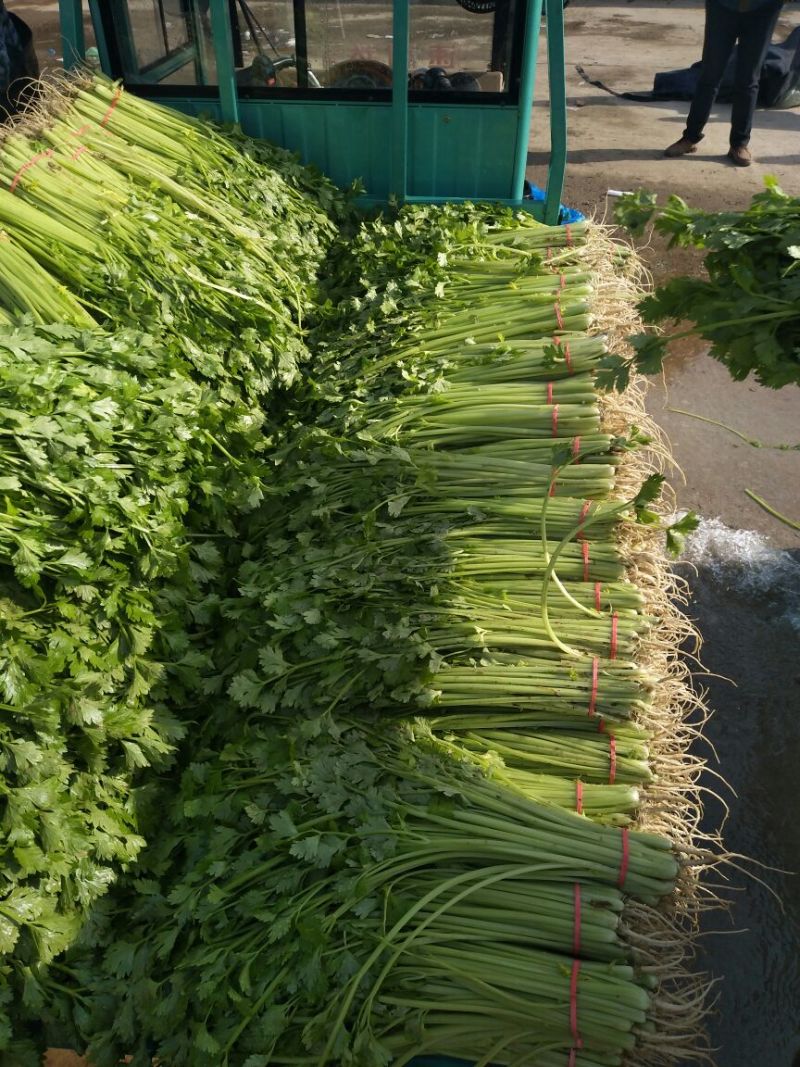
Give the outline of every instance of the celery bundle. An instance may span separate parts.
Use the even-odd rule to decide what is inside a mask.
[[[288,154],[243,140],[237,143],[164,109],[157,110],[102,80],[74,86],[51,103],[53,115],[36,127],[24,121],[5,135],[0,161],[0,266],[5,280],[0,290],[4,315],[13,322],[26,314],[43,323],[62,321],[83,327],[92,321],[164,332],[176,352],[191,360],[198,376],[257,397],[292,378],[307,356],[301,328],[313,298],[317,268],[336,229],[319,201],[337,210],[337,197],[323,180],[314,196],[310,179]],[[15,261],[38,283],[24,288],[15,283]]]

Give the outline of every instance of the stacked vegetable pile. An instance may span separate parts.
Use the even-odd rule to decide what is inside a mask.
[[[227,379],[226,389],[264,397],[275,382],[290,381],[307,355],[300,326],[313,294],[317,268],[334,231],[341,200],[329,184],[297,165],[288,153],[245,138],[229,139],[162,109],[155,124],[151,106],[100,80],[49,101],[52,112],[31,130],[26,122],[5,136],[0,174],[0,221],[4,235],[0,243],[1,305],[11,322],[27,312],[37,322],[88,326],[95,320],[162,331],[168,344],[205,380]]]
[[[9,574],[14,618],[70,656],[35,683],[64,775],[114,778],[127,832],[111,859],[131,862],[104,896],[50,890],[50,909],[73,920],[51,952],[27,943],[10,954],[6,974],[15,995],[11,1062],[34,1061],[43,1039],[89,1049],[93,1064],[227,1064],[400,1065],[429,1052],[487,1063],[606,1067],[635,1049],[639,1061],[674,1061],[695,1042],[703,992],[680,969],[688,935],[675,912],[691,911],[695,823],[682,682],[649,630],[654,622],[679,629],[666,595],[663,565],[639,522],[652,522],[658,477],[627,491],[638,473],[628,458],[646,439],[597,395],[591,374],[606,359],[603,339],[589,335],[596,295],[582,228],[551,230],[488,208],[408,209],[364,224],[331,247],[319,297],[312,288],[331,225],[319,216],[321,196],[342,222],[341,203],[321,184],[291,234],[295,258],[318,220],[300,291],[259,293],[254,236],[240,227],[247,182],[218,210],[215,191],[229,175],[209,164],[194,186],[164,147],[157,174],[118,162],[131,186],[124,211],[154,211],[150,238],[182,262],[200,201],[232,225],[199,229],[207,251],[170,272],[119,229],[95,261],[126,279],[108,303],[47,244],[63,306],[87,308],[114,327],[131,322],[130,282],[139,277],[157,338],[26,326],[4,340],[28,365],[14,385],[14,405],[44,438],[37,450],[21,448],[10,515],[48,526],[40,555],[61,569]],[[249,171],[254,151],[171,115],[185,142]],[[94,168],[153,151],[134,121],[124,150],[91,127],[85,138]],[[99,85],[84,96],[108,94],[112,115],[164,114]],[[74,790],[75,823],[92,843],[107,828]],[[277,154],[271,160],[291,192],[309,196],[309,181]],[[62,498],[29,488],[36,463],[59,479]],[[26,255],[42,253],[34,226],[9,231]],[[129,800],[131,769],[154,758],[173,760],[164,772],[143,771]],[[113,612],[130,594],[146,606],[122,626]],[[89,112],[81,89],[69,105],[105,129],[106,111]],[[192,190],[192,204],[172,196],[166,178]],[[64,155],[46,158],[47,172],[69,166]],[[30,743],[41,747],[43,733],[31,715]],[[314,327],[304,340],[296,302]],[[78,910],[92,907],[77,938]],[[212,292],[207,323],[202,287]],[[76,717],[76,688],[87,709]]]

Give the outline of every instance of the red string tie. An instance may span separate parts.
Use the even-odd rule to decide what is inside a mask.
[[[564,357],[568,372],[570,375],[574,373],[572,365],[571,358],[569,342],[566,342],[563,347]]]
[[[610,655],[610,659],[614,660],[617,656],[618,636],[618,613],[612,613],[611,628]]]
[[[10,186],[10,190],[13,194],[22,177],[27,170],[36,165],[40,160],[52,157],[54,153],[54,149],[47,149],[37,154],[20,167],[13,179]]]
[[[609,735],[609,758],[610,762],[609,777],[609,784],[614,784],[616,777],[617,758],[616,749],[616,740],[613,735]]]
[[[570,981],[570,1031],[572,1035],[574,1049],[579,1049],[583,1047],[583,1044],[578,1027],[578,1005],[577,1001],[578,981],[580,971],[581,963],[580,959],[573,959],[571,976]]]
[[[100,122],[100,126],[105,126],[107,122],[108,122],[120,99],[122,94],[122,87],[120,84],[116,89],[110,105]]]
[[[622,845],[621,860],[618,881],[618,886],[621,890],[624,887],[627,876],[630,856],[629,833],[627,827],[622,827],[621,832]]]
[[[588,540],[583,539],[581,542],[583,561],[583,581],[587,583],[590,579],[590,553]]]
[[[600,612],[601,609],[601,583],[596,581],[594,587],[595,605],[595,609]]]
[[[593,657],[592,664],[592,677],[590,700],[588,712],[589,717],[593,717],[596,713],[596,705],[598,692],[599,672],[599,661],[597,657]]]
[[[579,778],[576,782],[576,812],[581,815],[583,811],[583,783]]]
[[[561,308],[560,304],[557,300],[553,305],[559,329],[563,331],[565,327]]]
[[[581,439],[579,435],[573,438],[572,447],[572,454],[573,458],[577,459],[580,454]]]
[[[570,224],[566,224],[564,228],[567,240],[567,244],[571,247],[573,243],[573,240],[571,231]]]
[[[573,938],[573,956],[580,956],[581,929],[581,890],[580,883],[576,882],[574,885],[574,915]]]
[[[585,533],[583,529],[583,525],[591,507],[591,501],[587,500],[583,503],[579,517],[579,529],[576,536],[578,540],[583,541],[585,538]]]

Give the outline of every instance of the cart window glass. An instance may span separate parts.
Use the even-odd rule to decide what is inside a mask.
[[[515,33],[515,0],[420,0],[410,7],[409,84],[411,91],[431,92],[446,96],[454,93],[504,93],[514,86],[513,70]]]
[[[327,90],[350,93],[389,91],[392,84],[392,1],[368,2],[361,0],[294,0],[290,4],[277,0],[236,0],[234,37],[242,40],[243,68],[236,77],[242,90],[287,89]]]
[[[217,85],[209,16],[209,0],[105,0],[100,4],[95,3],[92,8],[99,12],[115,75],[122,76],[127,83],[134,85],[162,84],[193,87]]]
[[[265,89],[327,90],[330,94],[387,96],[392,86],[393,17],[391,0],[294,0],[290,3],[273,0],[231,0],[235,46],[241,41],[241,66],[237,79],[245,95],[262,95]],[[424,99],[457,93],[462,101],[474,95],[476,101],[502,96],[505,100],[515,93],[522,38],[521,7],[516,0],[410,0],[409,70],[402,73],[412,95]]]
[[[392,86],[393,17],[391,0],[226,0],[237,85],[241,96],[293,95],[297,93],[379,98],[388,97]],[[507,100],[515,93],[521,31],[517,0],[410,0],[409,70],[402,73],[413,99],[457,98],[461,101]],[[94,0],[103,20],[107,39],[114,43],[113,72],[135,86],[157,85],[214,91],[218,83],[214,36],[208,0]]]

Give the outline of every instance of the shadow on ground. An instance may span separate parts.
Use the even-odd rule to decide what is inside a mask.
[[[760,595],[726,582],[705,567],[690,579],[693,597],[691,611],[703,635],[709,704],[715,711],[704,732],[719,757],[719,768],[736,794],[725,796],[733,811],[724,828],[725,847],[768,867],[794,872],[789,875],[747,864],[752,878],[733,868],[718,872],[727,878],[723,891],[731,902],[730,914],[712,912],[703,920],[697,965],[722,982],[709,1028],[712,1045],[717,1048],[716,1067],[789,1067],[800,1048],[800,877],[800,795],[797,790],[800,744],[798,630],[792,625],[780,590]],[[708,794],[705,820],[710,828],[718,826],[724,811]],[[710,773],[704,783],[711,791],[727,793]],[[730,673],[735,666],[736,685],[713,675]]]

